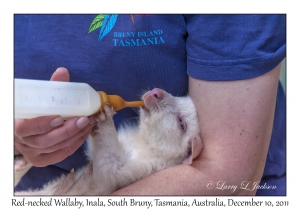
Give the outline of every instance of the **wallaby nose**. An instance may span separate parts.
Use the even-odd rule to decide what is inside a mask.
[[[159,100],[163,99],[164,91],[158,88],[155,88],[149,93],[156,98],[158,100]]]
[[[154,106],[156,106],[156,104],[160,102],[164,97],[164,92],[163,90],[158,88],[154,88],[153,90],[146,93],[144,95],[142,99],[144,100],[145,106],[145,107],[149,109],[150,108]]]

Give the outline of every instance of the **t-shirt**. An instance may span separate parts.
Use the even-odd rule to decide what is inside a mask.
[[[96,90],[119,95],[127,101],[136,100],[147,90],[159,87],[174,95],[180,96],[188,94],[188,76],[199,79],[217,81],[249,79],[263,74],[271,70],[279,64],[285,57],[286,44],[285,15],[154,15],[107,14],[71,15],[37,15],[19,14],[14,16],[14,78],[22,78],[48,80],[57,67],[67,67],[70,73],[71,81],[88,83]],[[275,190],[258,190],[257,194],[270,194],[285,195],[286,150],[285,125],[285,94],[279,84],[274,126],[263,179],[266,183],[278,186]],[[62,173],[67,173],[73,168],[78,169],[87,163],[84,153],[85,143],[81,148],[72,155],[59,163],[42,168],[32,167],[14,190],[24,190],[30,188],[38,188]],[[117,129],[122,122],[137,123],[138,108],[127,108],[119,111],[114,117]]]

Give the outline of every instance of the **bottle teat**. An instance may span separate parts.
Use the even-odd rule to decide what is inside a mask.
[[[113,106],[116,111],[117,111],[126,107],[133,107],[144,106],[144,101],[136,101],[128,102],[122,99],[120,96],[116,95],[108,95],[104,92],[102,91],[97,92],[99,93],[101,102],[101,109],[103,109],[105,102]]]

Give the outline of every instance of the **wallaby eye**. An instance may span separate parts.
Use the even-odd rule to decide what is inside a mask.
[[[179,125],[183,132],[184,131],[185,133],[186,129],[186,124],[184,120],[181,120],[183,119],[179,117]]]

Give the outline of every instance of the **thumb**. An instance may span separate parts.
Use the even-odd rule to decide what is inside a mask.
[[[50,80],[53,81],[61,81],[68,82],[70,81],[70,77],[69,73],[67,69],[63,67],[58,67],[60,68],[57,68],[55,72],[52,75]]]

